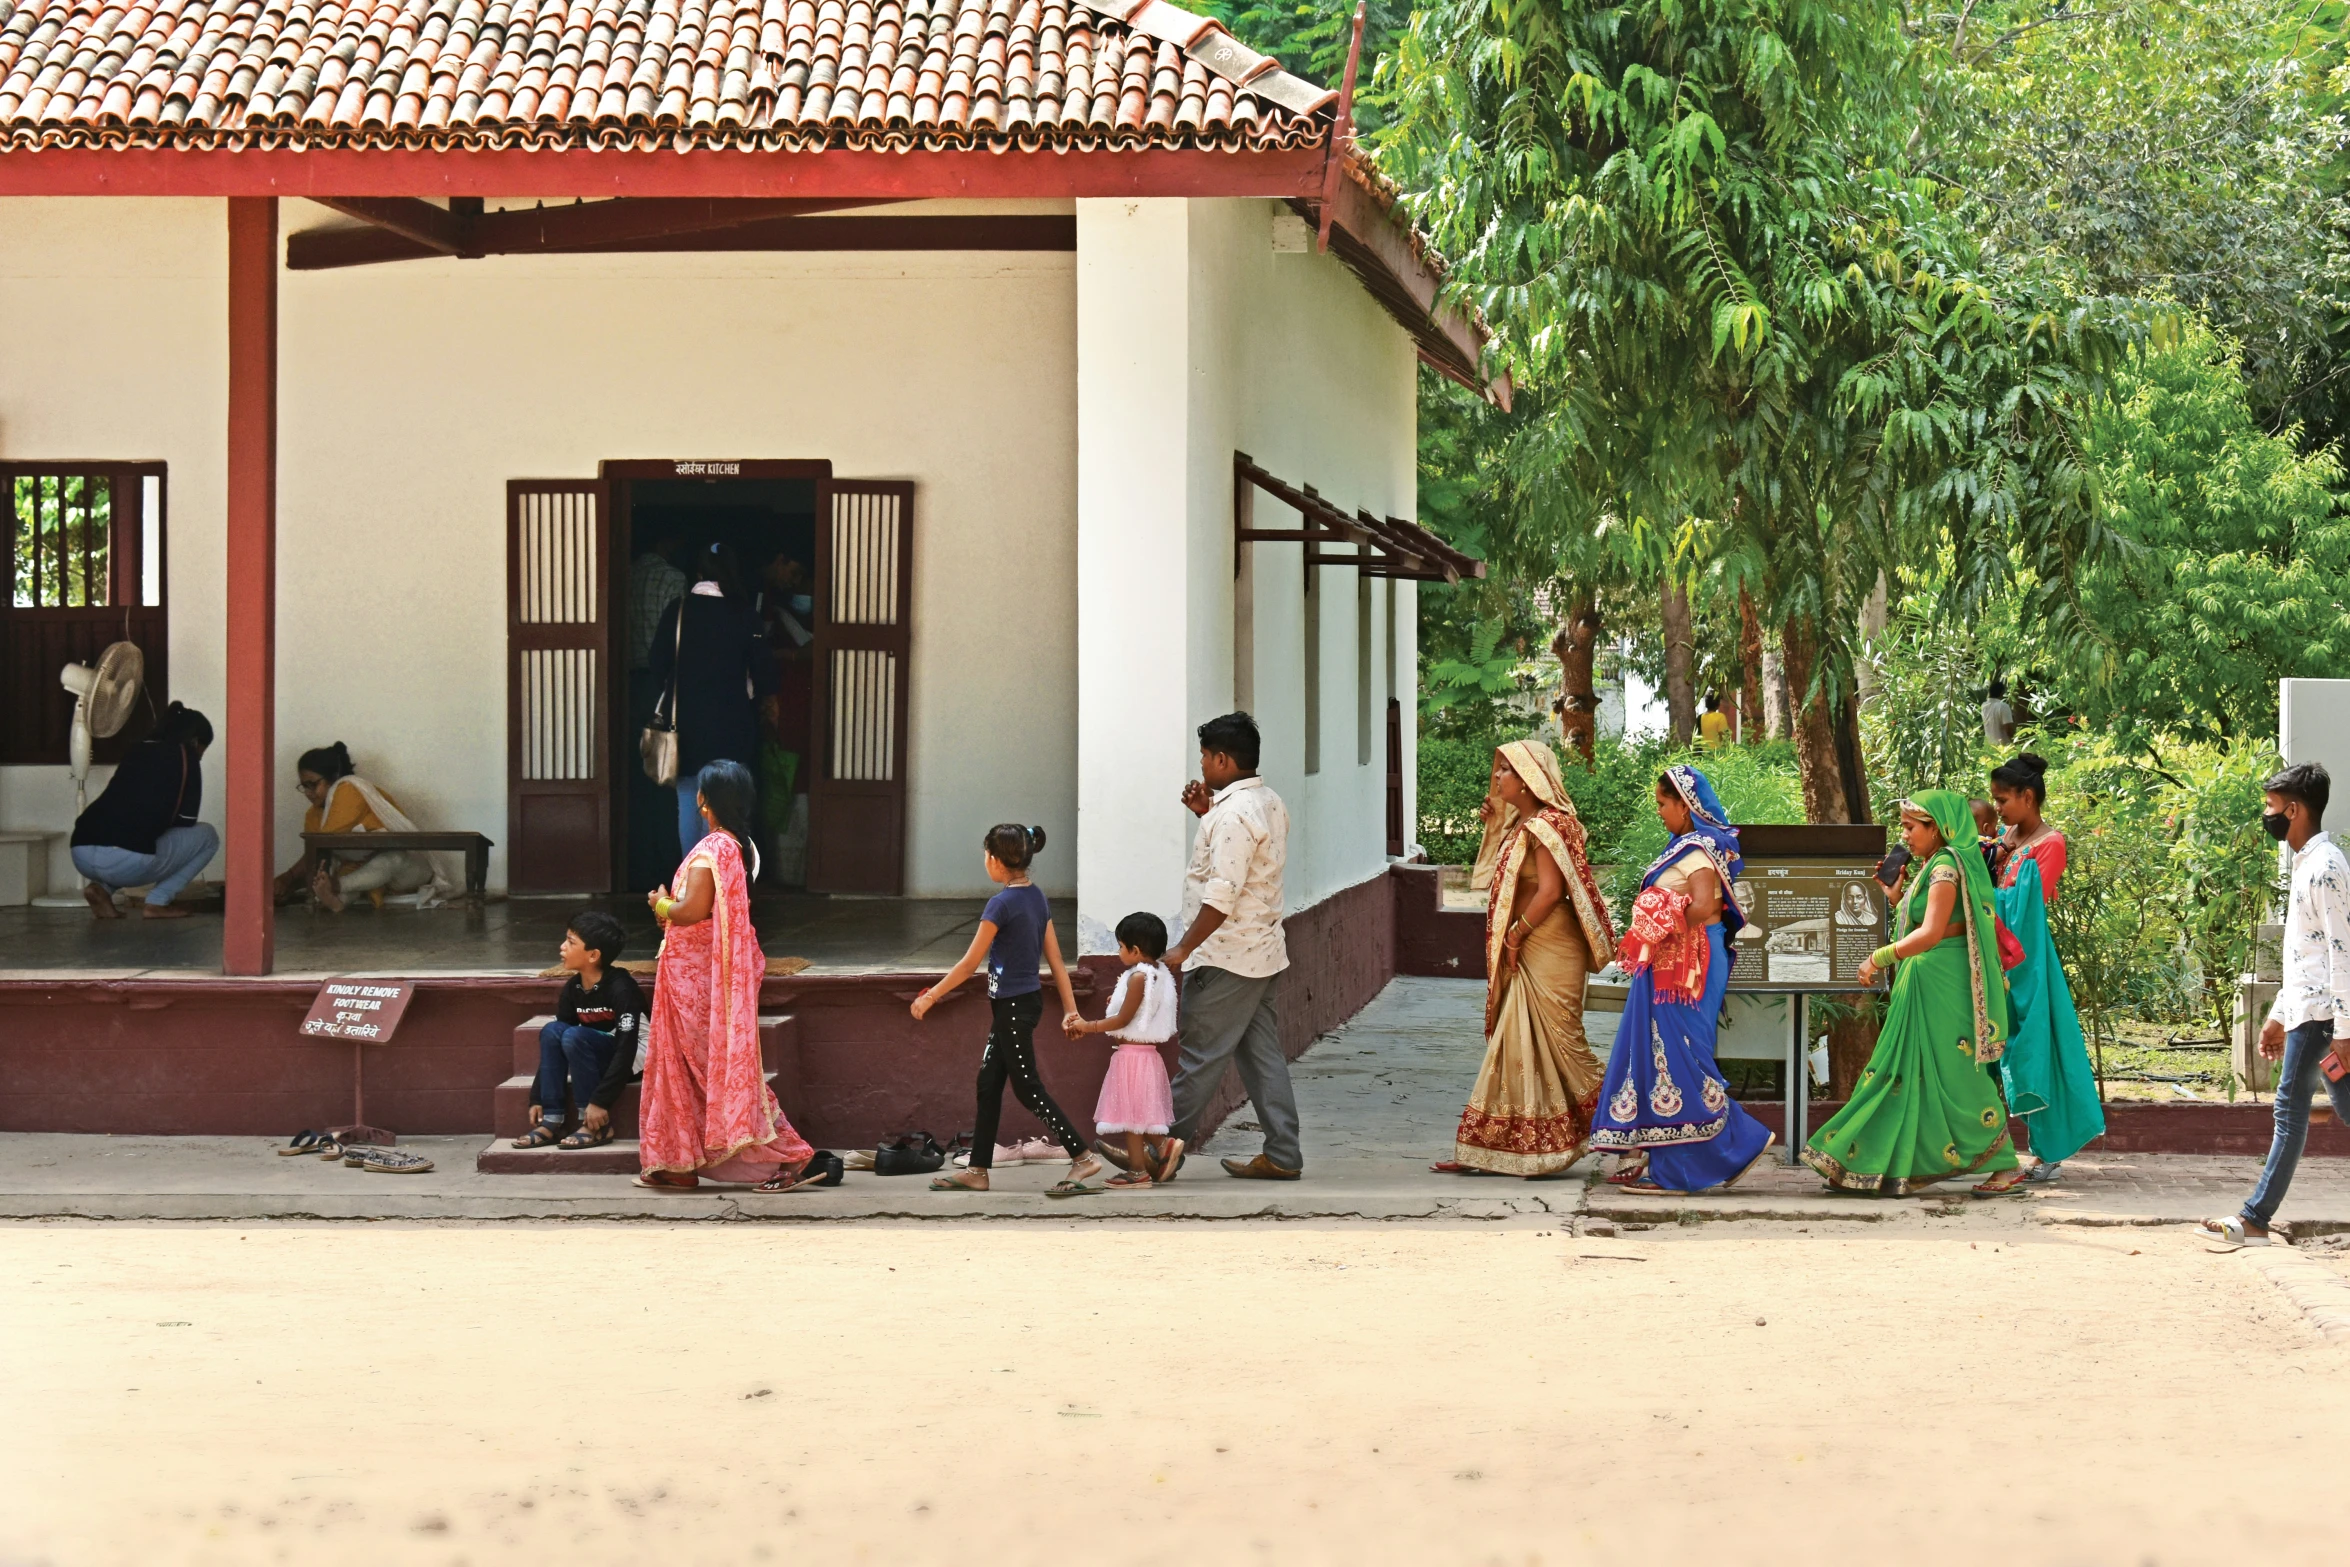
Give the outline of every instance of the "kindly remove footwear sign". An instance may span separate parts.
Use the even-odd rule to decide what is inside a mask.
[[[387,1043],[400,1022],[414,992],[414,982],[353,980],[330,980],[322,985],[300,1029],[301,1035],[375,1043]]]

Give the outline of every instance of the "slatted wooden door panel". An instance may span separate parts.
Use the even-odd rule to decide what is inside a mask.
[[[610,506],[602,481],[516,480],[508,482],[509,584],[509,769],[508,878],[513,892],[602,892],[611,885],[611,741]]]
[[[816,684],[813,719],[818,764],[811,779],[807,885],[814,891],[895,895],[903,892],[906,826],[906,756],[910,664],[913,486],[899,481],[827,480],[818,489]]]

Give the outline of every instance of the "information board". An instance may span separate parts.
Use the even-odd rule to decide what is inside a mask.
[[[1766,859],[1747,858],[1734,890],[1749,919],[1733,943],[1738,955],[1728,986],[1733,991],[1827,992],[1863,990],[1854,977],[1861,962],[1888,939],[1887,895],[1873,875],[1873,862],[1826,858]]]
[[[387,1043],[400,1021],[415,989],[411,982],[334,980],[323,985],[299,1032],[304,1036],[343,1039],[366,1043]]]

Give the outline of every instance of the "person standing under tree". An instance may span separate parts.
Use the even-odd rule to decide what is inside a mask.
[[[1722,701],[1719,693],[1707,696],[1699,725],[1701,744],[1708,749],[1723,749],[1733,742],[1733,728],[1731,719],[1721,711]]]
[[[1163,961],[1184,976],[1179,1008],[1180,1057],[1173,1082],[1174,1138],[1196,1147],[1199,1121],[1229,1066],[1237,1066],[1265,1138],[1263,1150],[1251,1160],[1223,1159],[1226,1173],[1246,1179],[1296,1180],[1303,1168],[1298,1111],[1280,1035],[1277,1005],[1280,975],[1288,965],[1282,922],[1288,819],[1283,801],[1258,776],[1261,734],[1245,711],[1210,719],[1198,728],[1202,778],[1185,784],[1181,802],[1202,819],[1185,878],[1182,938]],[[1126,1150],[1103,1142],[1094,1150],[1125,1167]],[[1170,1180],[1181,1166],[1180,1154],[1158,1179]]]
[[[2222,1251],[2269,1243],[2270,1227],[2292,1181],[2306,1139],[2312,1098],[2322,1076],[2338,1120],[2350,1125],[2350,862],[2321,826],[2330,791],[2330,776],[2320,764],[2302,763],[2286,767],[2265,782],[2264,830],[2287,845],[2292,857],[2280,988],[2259,1040],[2262,1057],[2281,1062],[2275,1090],[2272,1142],[2260,1180],[2238,1215],[2200,1222],[2199,1231]]]

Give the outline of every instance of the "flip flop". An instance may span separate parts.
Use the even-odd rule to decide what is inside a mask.
[[[1048,1198],[1066,1198],[1101,1194],[1108,1189],[1108,1185],[1089,1185],[1081,1181],[1063,1180],[1048,1188],[1045,1194]]]
[[[321,1152],[321,1144],[334,1141],[329,1134],[310,1129],[304,1129],[296,1134],[288,1143],[275,1151],[280,1156],[296,1156],[315,1155]]]
[[[812,1161],[788,1177],[781,1174],[755,1184],[751,1189],[757,1192],[773,1194],[788,1193],[816,1183],[819,1172]]]
[[[632,1184],[640,1188],[669,1193],[687,1192],[697,1190],[699,1185],[698,1177],[689,1174],[676,1176],[670,1179],[655,1178],[670,1172],[651,1171],[642,1173],[633,1178]]]
[[[2250,1233],[2240,1216],[2230,1216],[2222,1219],[2200,1221],[2196,1233],[2209,1244],[2208,1249],[2215,1253],[2227,1253],[2253,1246],[2265,1246],[2271,1243],[2270,1235]]]
[[[1659,1195],[1672,1194],[1672,1189],[1665,1188],[1651,1180],[1644,1173],[1631,1180],[1619,1183],[1619,1189],[1640,1194],[1654,1194]]]
[[[2024,1191],[2028,1177],[2018,1172],[2013,1178],[2002,1184],[1996,1178],[1973,1185],[1970,1189],[1972,1195],[1978,1198],[1993,1198],[2017,1195]]]
[[[1108,1179],[1103,1185],[1104,1189],[1125,1189],[1148,1188],[1157,1184],[1150,1176],[1134,1171],[1125,1171]]]
[[[1646,1178],[1648,1165],[1644,1157],[1636,1167],[1621,1169],[1604,1177],[1606,1183],[1620,1187],[1627,1187]]]

